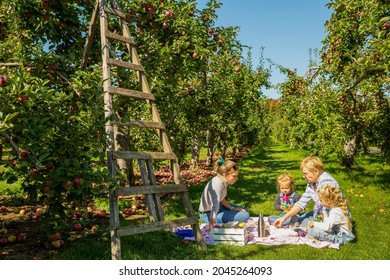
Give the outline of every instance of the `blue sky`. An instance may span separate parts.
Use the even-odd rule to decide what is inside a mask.
[[[308,66],[309,58],[309,49],[321,49],[321,42],[324,38],[326,34],[324,24],[330,17],[332,11],[328,9],[325,5],[328,1],[324,0],[218,0],[223,4],[221,8],[217,10],[218,19],[216,23],[217,26],[238,26],[240,29],[238,38],[241,43],[252,48],[253,65],[258,65],[260,48],[264,46],[264,57],[270,59],[276,63],[292,69],[297,69],[298,75],[304,75]],[[276,68],[272,73],[271,82],[274,84],[282,82],[286,79]],[[264,90],[267,97],[276,98],[280,97],[273,88],[270,90]],[[198,0],[198,8],[203,8],[207,0]]]

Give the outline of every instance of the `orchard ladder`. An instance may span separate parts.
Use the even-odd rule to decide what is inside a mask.
[[[107,153],[109,170],[113,177],[117,174],[117,159],[137,160],[143,185],[131,186],[129,182],[126,186],[121,186],[110,192],[110,227],[112,259],[121,259],[121,244],[120,237],[129,235],[154,231],[181,226],[191,225],[194,234],[199,247],[205,251],[206,245],[198,224],[198,218],[195,213],[189,198],[187,187],[182,181],[179,166],[176,160],[176,155],[172,152],[163,122],[161,120],[157,109],[154,95],[150,91],[145,72],[138,56],[135,43],[130,33],[126,20],[126,15],[121,9],[117,0],[96,0],[87,38],[81,68],[85,67],[89,50],[90,50],[98,18],[100,18],[100,29],[102,60],[105,117],[107,121],[106,126],[106,133],[108,138]],[[116,150],[116,127],[129,127],[146,128],[156,131],[161,145],[162,152],[130,151]],[[150,223],[141,225],[121,226],[120,221],[118,201],[119,196],[141,195],[146,197],[150,219]],[[151,120],[132,120],[124,122],[112,120],[115,113],[113,96],[127,97],[145,101],[150,110]],[[166,193],[180,193],[186,217],[172,220],[165,220],[160,196]],[[153,168],[153,162],[162,160],[168,161],[174,184],[157,184]],[[132,89],[118,86],[117,76],[113,77],[111,73],[114,69],[124,69],[129,72],[135,73],[139,84],[139,89]],[[130,59],[123,60],[119,59],[123,53],[117,54],[113,44],[124,44]],[[109,18],[111,24],[113,17],[117,24],[117,31],[111,31],[112,23],[109,30]]]

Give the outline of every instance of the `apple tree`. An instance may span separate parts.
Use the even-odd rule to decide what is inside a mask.
[[[104,182],[107,177],[105,163],[100,161],[105,144],[103,108],[101,97],[101,70],[95,65],[83,72],[79,68],[85,39],[80,31],[87,29],[88,23],[87,15],[91,12],[92,6],[81,1],[30,1],[3,1],[0,5],[0,27],[2,40],[0,42],[0,75],[8,78],[0,87],[0,101],[2,105],[0,117],[2,141],[5,147],[9,148],[8,159],[1,162],[3,169],[0,177],[10,183],[19,180],[29,199],[44,204],[47,210],[45,216],[52,227],[61,226],[56,217],[66,218],[68,208],[74,202],[80,202],[85,196],[96,191],[100,193],[108,187]]]
[[[389,132],[388,128],[390,124],[389,103],[390,33],[390,19],[389,15],[390,1],[379,1],[375,0],[361,1],[337,1],[329,1],[327,6],[335,11],[326,23],[328,33],[323,42],[322,66],[323,74],[332,81],[332,90],[337,93],[339,101],[338,105],[339,111],[344,120],[341,124],[346,132],[344,162],[348,166],[352,165],[354,156],[358,150],[365,149],[369,144],[379,147],[387,159],[389,158]]]

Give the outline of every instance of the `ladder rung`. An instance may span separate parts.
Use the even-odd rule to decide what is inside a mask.
[[[177,156],[173,153],[155,152],[145,152],[125,151],[114,151],[113,154],[114,159],[141,159],[148,160],[146,159],[165,160],[175,160]]]
[[[144,71],[144,70],[143,66],[127,62],[115,59],[109,58],[107,60],[107,64],[112,65],[114,65],[120,67],[127,68],[138,71]]]
[[[135,43],[133,39],[131,37],[127,37],[119,34],[107,31],[106,33],[106,37],[112,39],[117,40],[122,42],[127,43],[134,45],[135,45]]]
[[[165,129],[165,125],[163,123],[159,122],[146,121],[138,120],[132,120],[129,122],[124,122],[126,123],[118,122],[111,122],[111,124],[118,126],[136,126],[146,128]]]
[[[104,11],[111,14],[118,16],[124,19],[126,19],[126,15],[123,11],[116,9],[111,8],[106,6],[104,6]]]
[[[177,193],[184,192],[188,191],[187,186],[184,184],[172,184],[168,185],[157,185],[137,186],[125,187],[119,188],[115,190],[115,196],[137,195],[142,194],[147,194],[168,193]]]
[[[118,94],[120,95],[132,97],[142,99],[155,100],[155,98],[153,94],[149,93],[145,93],[145,92],[128,89],[115,87],[110,87],[109,89],[109,93]]]
[[[117,235],[120,236],[124,236],[141,233],[148,232],[170,228],[174,228],[176,227],[189,225],[198,224],[198,217],[196,216],[191,216],[193,217],[189,217],[180,219],[165,221],[159,221],[152,223],[148,224],[144,224],[133,226],[129,226],[125,227],[117,228]]]

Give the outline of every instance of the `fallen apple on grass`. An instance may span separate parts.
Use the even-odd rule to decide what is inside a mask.
[[[22,234],[18,234],[17,237],[17,241],[20,242],[25,242],[27,239],[25,234],[21,233]]]
[[[7,239],[9,243],[14,243],[17,239],[18,238],[14,235],[8,235]]]
[[[55,240],[57,241],[54,241],[51,243],[52,247],[56,248],[60,248],[61,246],[61,242],[59,240]]]
[[[74,230],[78,231],[82,230],[82,225],[79,223],[75,224],[74,223],[73,228]]]

